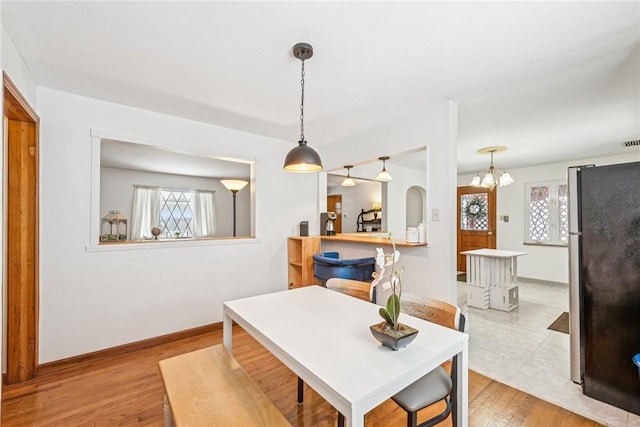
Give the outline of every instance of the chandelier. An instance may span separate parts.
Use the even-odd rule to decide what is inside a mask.
[[[475,175],[470,185],[474,187],[486,188],[493,190],[496,186],[501,187],[507,186],[515,182],[508,172],[503,170],[499,175],[497,174],[493,164],[493,154],[497,152],[504,152],[508,148],[504,146],[493,146],[484,148],[478,150],[478,154],[485,154],[489,153],[491,156],[490,166],[482,179],[479,173]]]

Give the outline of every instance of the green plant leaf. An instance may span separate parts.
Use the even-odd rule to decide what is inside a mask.
[[[393,319],[395,324],[396,323],[400,313],[400,299],[397,294],[393,294],[387,299],[386,310]]]
[[[395,325],[395,323],[390,315],[385,308],[381,307],[380,306],[379,312],[380,316],[386,321],[389,326],[393,328]]]

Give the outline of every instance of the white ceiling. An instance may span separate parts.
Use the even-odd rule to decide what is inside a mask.
[[[297,41],[313,44],[315,56],[306,62],[305,105],[305,137],[322,154],[322,147],[435,103],[450,99],[459,104],[458,163],[459,173],[475,172],[486,167],[489,159],[476,153],[480,147],[505,144],[510,150],[496,155],[496,166],[510,168],[557,161],[630,152],[621,142],[640,138],[640,2],[170,2],[30,2],[1,1],[3,25],[22,56],[38,85],[283,139],[296,143],[299,138],[300,64],[290,51]]]
[[[250,168],[249,164],[187,153],[183,153],[140,144],[105,139],[101,139],[101,166],[138,171],[153,172],[160,172],[169,174],[222,179],[226,178],[239,179],[250,179]]]

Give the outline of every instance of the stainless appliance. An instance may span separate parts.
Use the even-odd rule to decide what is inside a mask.
[[[640,415],[640,383],[636,367],[631,359],[640,351],[640,162],[596,167],[592,165],[568,168],[569,232],[570,334],[571,380],[583,385],[583,394]]]
[[[337,220],[337,214],[334,212],[321,212],[320,215],[320,235],[327,235],[331,236],[336,234],[335,231],[334,221]]]
[[[331,236],[336,234],[335,231],[334,223],[337,219],[337,214],[334,212],[327,212],[327,218],[325,226],[325,233],[327,236]]]

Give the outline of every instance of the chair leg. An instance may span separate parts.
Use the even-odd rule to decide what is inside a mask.
[[[338,413],[338,421],[337,423],[338,427],[344,427],[345,423],[345,419],[344,415],[339,412]]]
[[[414,412],[408,412],[407,423],[407,427],[416,427],[417,425],[417,411],[412,411]]]
[[[416,427],[418,424],[418,411],[413,411],[415,412],[407,412],[407,427]]]
[[[454,396],[451,396],[451,404],[452,408],[451,413],[452,422],[452,426],[457,426],[457,400]]]
[[[304,385],[304,381],[299,377],[298,378],[298,382],[297,397],[297,401],[298,405],[301,405],[303,402]]]

